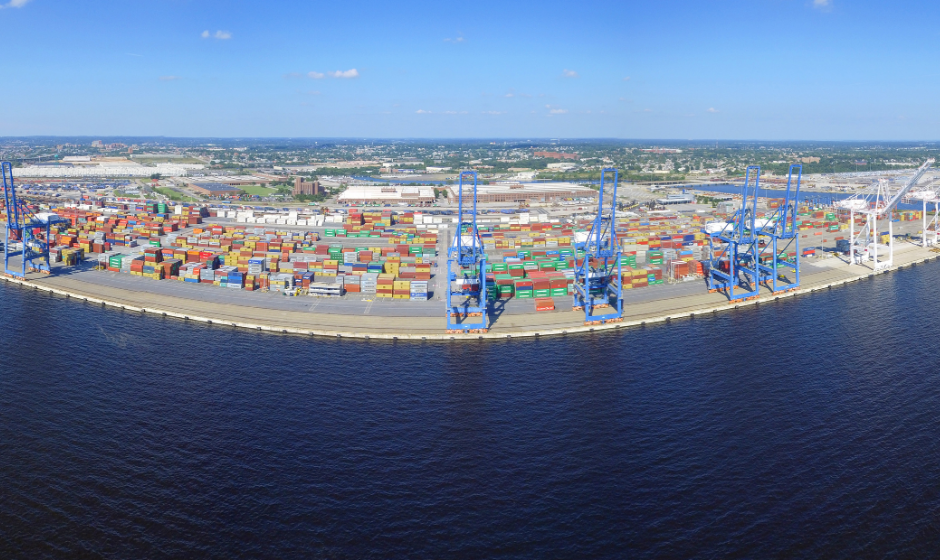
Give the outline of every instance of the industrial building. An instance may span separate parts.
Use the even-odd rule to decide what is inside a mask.
[[[533,157],[538,157],[556,159],[570,159],[575,160],[579,159],[578,154],[574,153],[551,152],[543,151],[537,151],[533,153]]]
[[[238,194],[242,192],[242,190],[236,187],[220,183],[212,182],[202,182],[198,183],[190,183],[190,188],[197,193],[207,196],[229,196]]]
[[[419,186],[403,186],[388,185],[384,186],[349,186],[338,198],[338,202],[353,204],[394,204],[405,203],[410,205],[429,204],[434,202],[435,196],[433,187]]]
[[[656,199],[656,203],[663,205],[690,204],[695,202],[695,197],[690,194],[670,194],[665,198],[660,198]]]
[[[572,183],[515,183],[511,184],[478,185],[478,201],[482,203],[503,202],[551,202],[584,198],[596,199],[598,192],[590,188]],[[450,202],[456,202],[458,194],[457,186],[450,186],[448,194]]]
[[[238,176],[211,176],[198,178],[197,181],[209,181],[216,183],[235,187],[239,186],[256,185],[260,185],[265,186],[278,178],[272,176],[250,175],[240,175]]]

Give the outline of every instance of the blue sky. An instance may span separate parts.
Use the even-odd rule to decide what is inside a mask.
[[[940,30],[940,7],[934,2],[878,2],[871,0],[691,0],[567,2],[440,2],[181,0],[4,0],[0,23],[4,39],[4,87],[0,88],[0,135],[101,135],[356,137],[597,137],[679,139],[940,140],[940,76],[936,54]]]

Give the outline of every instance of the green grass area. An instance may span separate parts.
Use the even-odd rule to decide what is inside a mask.
[[[173,189],[166,187],[158,187],[153,190],[156,192],[162,194],[171,200],[175,201],[192,202],[197,202],[198,199],[184,195]]]
[[[251,195],[266,196],[276,193],[276,190],[271,188],[259,185],[246,185],[242,186],[237,187],[246,193]]]

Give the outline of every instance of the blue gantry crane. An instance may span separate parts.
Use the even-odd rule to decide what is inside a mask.
[[[575,311],[585,311],[585,324],[596,324],[622,321],[622,312],[623,308],[621,251],[616,235],[616,215],[618,172],[616,168],[606,168],[602,170],[598,196],[598,211],[584,244],[584,258],[575,268],[573,307]],[[605,206],[606,176],[613,174],[612,192],[609,206]]]
[[[461,171],[458,178],[458,203],[456,232],[448,251],[446,299],[446,316],[447,334],[465,333],[485,333],[488,329],[486,276],[486,256],[477,225],[477,171]],[[473,181],[472,194],[472,211],[465,211],[463,198],[464,190],[464,177],[472,176]],[[458,293],[453,293],[456,286]]]
[[[759,237],[756,225],[756,209],[759,190],[760,166],[747,166],[742,193],[742,206],[727,223],[720,224],[716,231],[707,225],[703,231],[708,237],[711,255],[708,262],[707,281],[709,292],[725,291],[730,301],[754,299],[759,296],[759,285],[761,278],[759,266]]]
[[[778,209],[760,222],[758,233],[761,240],[768,239],[764,246],[760,248],[761,253],[758,264],[762,280],[775,295],[800,288],[800,260],[799,237],[797,227],[797,208],[799,203],[802,169],[802,164],[790,164],[787,185],[783,201]],[[784,279],[781,269],[788,269],[794,273],[792,278]],[[794,256],[791,258],[788,254],[789,249],[793,249]]]
[[[26,203],[18,199],[10,162],[1,162],[0,169],[2,176],[3,195],[7,216],[4,249],[4,270],[6,274],[25,279],[27,272],[37,271],[44,273],[51,272],[49,257],[49,247],[53,229],[70,222],[52,213],[34,214]],[[19,255],[20,265],[18,270],[10,267],[11,257],[15,259]]]

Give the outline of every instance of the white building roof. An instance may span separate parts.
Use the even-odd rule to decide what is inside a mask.
[[[417,198],[434,198],[433,187],[413,186],[349,186],[339,197],[339,201],[350,200],[400,200],[405,201]]]

